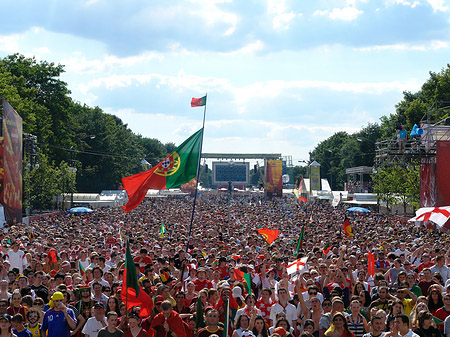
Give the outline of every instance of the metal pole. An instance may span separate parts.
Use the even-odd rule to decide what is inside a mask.
[[[70,205],[70,209],[73,208],[73,185],[71,184],[72,185],[71,188],[71,192]],[[71,162],[70,164],[72,168],[73,162],[73,147],[72,145],[70,149],[71,153]]]

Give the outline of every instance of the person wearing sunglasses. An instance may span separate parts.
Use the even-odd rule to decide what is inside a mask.
[[[40,311],[37,307],[33,307],[28,310],[26,315],[28,323],[25,324],[25,327],[32,333],[33,337],[40,337],[41,335],[41,324],[39,323],[40,317]]]

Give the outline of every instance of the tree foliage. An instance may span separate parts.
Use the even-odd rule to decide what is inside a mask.
[[[141,164],[142,159],[146,159],[150,164],[155,165],[176,147],[173,143],[163,144],[156,139],[143,137],[135,134],[117,117],[103,112],[101,108],[86,106],[72,100],[67,84],[59,78],[64,72],[64,66],[15,54],[0,59],[0,95],[6,98],[23,119],[23,132],[38,136],[38,160],[39,166],[24,172],[24,206],[39,209],[52,207],[53,198],[56,194],[66,192],[99,192],[105,189],[118,189],[122,177],[140,172],[144,169]]]

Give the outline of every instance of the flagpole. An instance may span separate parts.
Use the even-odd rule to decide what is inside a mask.
[[[196,177],[196,183],[194,199],[190,222],[188,237],[186,249],[186,253],[187,253],[189,246],[191,235],[194,216],[196,203],[198,189],[199,179],[200,167],[202,150],[204,133],[206,110],[207,94],[205,94],[205,101],[203,119],[202,128],[202,132],[200,148],[200,154],[198,160],[197,170]]]

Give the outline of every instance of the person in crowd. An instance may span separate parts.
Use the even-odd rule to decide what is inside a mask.
[[[118,314],[114,311],[109,311],[106,316],[107,318],[107,326],[100,329],[97,336],[100,337],[122,337],[124,333],[123,332],[123,331],[117,328],[118,322]]]
[[[77,324],[77,320],[73,311],[65,306],[63,302],[65,296],[60,292],[55,292],[51,297],[49,304],[49,310],[45,314],[43,320],[42,328],[42,332],[45,337],[45,333],[49,337],[70,337],[70,330],[75,329]]]

